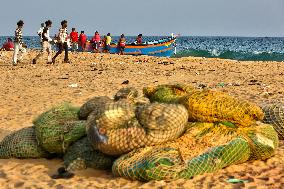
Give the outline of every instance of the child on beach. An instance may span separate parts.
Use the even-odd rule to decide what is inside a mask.
[[[17,29],[15,31],[14,49],[13,60],[13,64],[14,66],[17,65],[18,61],[18,59],[21,60],[26,51],[27,50],[23,47],[25,46],[23,42],[22,35],[22,29],[24,25],[24,22],[21,20],[17,22]],[[18,56],[19,54],[19,58]]]
[[[54,65],[56,57],[62,53],[64,49],[65,53],[64,60],[64,63],[70,63],[69,59],[68,58],[68,38],[67,25],[67,21],[65,20],[64,19],[61,23],[61,28],[59,29],[58,40],[58,47],[59,49],[55,56],[52,58],[52,62]]]
[[[41,52],[33,59],[33,64],[36,64],[36,62],[44,53],[45,52],[49,53],[48,54],[48,63],[52,63],[51,56],[52,51],[50,42],[52,41],[52,40],[49,35],[49,30],[52,24],[52,21],[49,20],[45,22],[45,26],[43,30],[41,35],[42,43],[42,47],[43,47]]]

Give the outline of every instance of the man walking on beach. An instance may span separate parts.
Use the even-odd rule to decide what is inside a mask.
[[[13,61],[13,65],[17,65],[18,61],[18,59],[21,60],[23,56],[26,51],[26,49],[22,46],[24,46],[22,34],[22,29],[24,24],[25,23],[21,20],[17,22],[17,29],[15,31],[14,48]],[[18,56],[19,54],[19,58]]]
[[[52,40],[49,35],[49,28],[51,27],[52,23],[53,22],[49,20],[45,22],[45,26],[46,25],[43,30],[41,35],[42,43],[42,47],[43,47],[41,52],[33,59],[33,64],[36,64],[37,60],[45,53],[43,52],[47,52],[48,54],[48,63],[52,63],[51,56],[52,51],[51,49],[51,45],[50,43]]]
[[[55,56],[52,58],[52,62],[54,65],[56,57],[62,53],[64,49],[65,52],[64,63],[70,63],[69,59],[68,58],[68,38],[67,25],[67,21],[65,20],[64,19],[61,23],[61,28],[59,29],[58,40],[58,47],[59,49]]]

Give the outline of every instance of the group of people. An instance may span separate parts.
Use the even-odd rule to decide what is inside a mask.
[[[70,35],[68,35],[67,26],[67,21],[63,20],[61,23],[61,27],[57,35],[52,39],[50,36],[49,31],[52,26],[52,21],[48,20],[46,22],[41,24],[41,26],[37,33],[39,35],[42,48],[40,52],[32,61],[33,64],[36,64],[38,59],[46,52],[47,56],[48,64],[54,64],[57,57],[64,51],[64,63],[70,63],[68,56],[69,45],[72,51],[85,51],[87,47],[87,37],[83,30],[79,35],[75,28],[72,28]],[[21,60],[23,56],[26,51],[26,46],[23,41],[23,37],[22,30],[25,23],[21,20],[17,22],[17,27],[15,31],[15,38],[13,43],[11,38],[8,38],[6,42],[1,49],[6,50],[14,50],[13,59],[13,65],[17,65],[17,63]],[[111,45],[112,41],[111,34],[109,33],[101,39],[100,35],[98,31],[96,31],[94,37],[90,41],[91,46],[95,52],[109,52]],[[126,45],[126,39],[123,33],[118,42],[117,46],[119,49],[119,54],[124,54],[124,50]],[[58,49],[57,53],[52,57],[52,43],[56,44]],[[142,44],[142,34],[139,34],[136,40],[135,44]]]

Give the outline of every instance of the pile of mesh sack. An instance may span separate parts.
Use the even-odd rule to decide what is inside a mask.
[[[98,151],[93,149],[91,144],[86,136],[86,120],[79,120],[79,114],[80,108],[75,107],[68,103],[65,103],[58,106],[56,106],[38,116],[34,121],[34,126],[21,129],[6,136],[0,143],[0,158],[4,159],[11,158],[18,158],[22,159],[29,158],[46,158],[63,157],[64,163],[64,167],[69,171],[81,170],[89,167],[99,169],[110,169],[115,158],[106,155]]]
[[[255,160],[264,160],[274,155],[279,143],[278,135],[283,137],[282,105],[270,105],[262,108],[251,102],[236,98],[225,93],[208,90],[198,90],[189,85],[177,84],[175,85],[164,85],[145,87],[143,90],[144,96],[139,95],[138,91],[133,87],[120,89],[112,99],[106,96],[94,97],[89,100],[79,108],[68,104],[59,105],[38,116],[33,122],[34,126],[17,131],[6,137],[0,143],[0,158],[45,158],[55,155],[63,158],[64,166],[67,171],[73,171],[87,168],[102,169],[112,169],[113,174],[133,180],[147,181],[152,180],[170,180],[184,178],[188,179],[200,174],[213,172],[228,166]]]
[[[211,123],[192,123],[183,135],[178,139],[160,145],[150,146],[143,148],[137,149],[127,154],[122,156],[115,161],[112,168],[114,175],[128,178],[134,180],[148,181],[151,180],[161,180],[188,179],[200,174],[213,172],[228,166],[258,159],[264,160],[272,156],[278,145],[278,140],[277,135],[272,126],[261,123],[256,125],[244,128],[240,128],[228,126],[221,123],[217,124]]]
[[[189,123],[184,134],[180,137],[174,140],[142,148],[136,149],[127,154],[123,155],[114,162],[112,169],[114,175],[128,178],[134,180],[140,180],[144,181],[155,180],[168,180],[184,178],[191,178],[196,175],[213,172],[228,166],[254,160],[263,160],[273,156],[278,146],[279,140],[276,132],[272,125],[262,123],[264,116],[262,109],[255,104],[244,100],[233,97],[225,93],[207,90],[196,90],[189,87],[178,85],[162,85],[155,87],[148,87],[143,90],[146,96],[153,102],[176,104],[180,104],[187,108],[189,119]]]

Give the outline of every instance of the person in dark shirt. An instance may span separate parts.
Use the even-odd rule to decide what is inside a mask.
[[[42,43],[42,47],[43,47],[41,52],[33,59],[33,64],[36,64],[36,62],[44,53],[45,52],[49,53],[48,54],[48,62],[46,63],[52,63],[51,55],[52,55],[51,45],[50,43],[52,40],[49,35],[49,29],[50,29],[52,25],[52,21],[49,20],[45,22],[45,27],[44,27],[42,32],[41,35]]]
[[[26,51],[27,50],[23,47],[25,46],[23,40],[22,33],[22,29],[24,25],[24,22],[21,20],[17,22],[17,29],[15,31],[14,49],[13,60],[13,65],[17,65],[19,59],[20,60],[21,60]],[[19,54],[19,58],[18,56]]]

